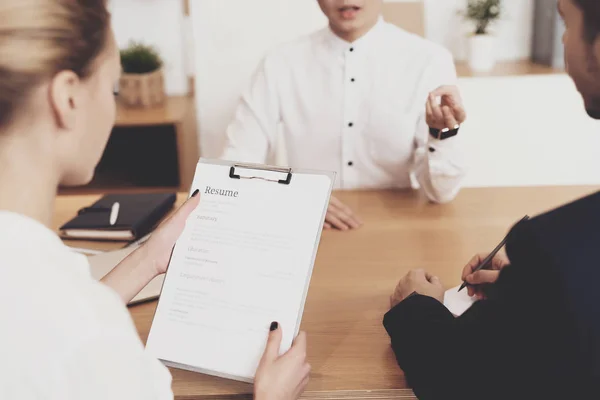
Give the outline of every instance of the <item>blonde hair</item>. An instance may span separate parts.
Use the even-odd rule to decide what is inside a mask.
[[[0,5],[0,129],[8,124],[19,110],[26,102],[32,89],[61,71],[70,69],[83,79],[90,75],[95,60],[102,51],[107,41],[110,18],[106,5],[106,0],[1,0]]]

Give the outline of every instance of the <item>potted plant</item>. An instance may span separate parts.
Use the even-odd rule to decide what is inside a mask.
[[[122,100],[124,104],[133,107],[150,107],[163,104],[166,96],[165,94],[163,70],[162,71],[163,62],[157,51],[151,46],[135,42],[131,42],[127,48],[121,50],[120,54],[122,69],[122,73],[119,82],[119,96]]]
[[[501,0],[468,0],[466,14],[466,18],[472,21],[475,26],[475,31],[469,38],[469,66],[475,71],[488,71],[492,69],[495,63],[494,46],[495,42],[494,37],[489,31],[490,24],[499,19],[501,15]]]

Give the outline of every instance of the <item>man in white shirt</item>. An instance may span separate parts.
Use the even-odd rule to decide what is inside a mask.
[[[294,167],[337,171],[335,189],[371,189],[420,187],[431,201],[440,203],[452,200],[458,192],[464,172],[463,160],[460,154],[458,128],[466,116],[455,82],[456,73],[452,57],[445,49],[383,21],[381,16],[382,0],[317,0],[330,22],[327,28],[279,47],[267,55],[258,69],[251,85],[243,97],[227,133],[227,143],[222,158],[242,162],[265,163],[277,148],[277,139],[282,138],[285,145],[288,164]],[[346,230],[359,227],[361,222],[348,207],[332,196],[324,227]]]

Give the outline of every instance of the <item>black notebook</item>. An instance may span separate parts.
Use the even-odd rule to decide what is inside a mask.
[[[79,210],[78,215],[67,223],[60,227],[60,236],[65,239],[109,240],[116,241],[129,241],[138,239],[149,233],[174,205],[176,198],[176,193],[159,194],[124,194],[106,195],[98,201],[90,206]]]

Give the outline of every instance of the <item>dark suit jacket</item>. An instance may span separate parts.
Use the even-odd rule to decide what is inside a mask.
[[[390,336],[393,351],[410,384],[420,399],[600,399],[600,192],[519,224],[511,229],[506,249],[511,264],[503,270],[497,283],[491,287],[490,298],[476,303],[462,317],[454,318],[444,306],[433,298],[418,295],[410,297],[388,312],[384,318],[384,325]]]

